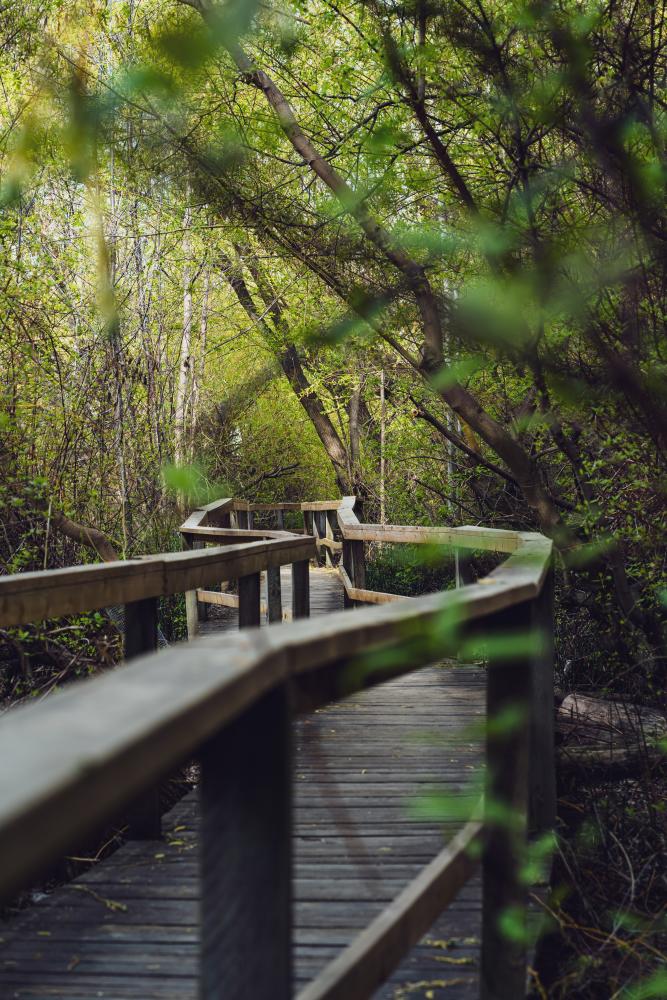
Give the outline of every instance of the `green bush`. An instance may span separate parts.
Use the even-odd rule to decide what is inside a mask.
[[[454,556],[450,550],[427,551],[424,546],[384,545],[371,550],[368,555],[366,571],[366,584],[368,589],[408,596],[414,596],[453,588],[455,584]]]

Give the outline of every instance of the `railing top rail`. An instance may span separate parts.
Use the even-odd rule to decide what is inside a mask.
[[[181,534],[194,537],[239,539],[239,544],[181,553],[169,553],[128,560],[19,574],[0,577],[0,625],[7,626],[63,615],[80,613],[151,597],[158,597],[209,585],[223,579],[234,579],[268,567],[314,556],[313,538],[282,532],[218,528],[214,523],[220,515],[233,510],[246,510],[254,507],[245,502],[226,498],[196,509],[181,526]],[[338,522],[344,538],[350,540],[449,545],[453,547],[511,553],[530,543],[538,546],[546,541],[542,535],[468,526],[449,528],[371,524],[360,524],[354,511],[355,497],[346,497],[341,500],[302,504],[254,505],[267,509],[337,510]]]
[[[456,527],[413,526],[366,523],[360,523],[354,510],[356,497],[343,497],[338,512],[338,520],[342,536],[348,540],[443,545],[460,548],[494,552],[509,553],[516,551],[520,546],[532,540],[539,540],[545,537],[537,533],[489,528],[471,525]]]
[[[147,598],[164,596],[259,572],[266,568],[312,558],[316,552],[315,540],[310,537],[284,533],[280,537],[257,541],[251,534],[248,541],[235,545],[219,546],[195,551],[168,553],[136,559],[19,574],[0,578],[0,624],[6,626],[88,611]]]
[[[180,531],[184,535],[207,540],[222,539],[238,539],[239,543],[245,541],[250,542],[254,540],[267,540],[277,538],[299,538],[304,536],[282,529],[278,530],[262,529],[221,528],[216,526],[200,525]]]
[[[265,512],[278,511],[288,512],[319,511],[335,511],[339,509],[345,500],[337,500],[294,502],[256,503],[234,498],[226,498],[197,508],[183,524],[180,530],[186,530],[190,524],[199,524],[204,520],[231,511]],[[357,500],[353,496],[352,500]]]

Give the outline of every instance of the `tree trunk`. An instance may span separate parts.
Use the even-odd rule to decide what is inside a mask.
[[[191,347],[193,308],[192,301],[192,271],[190,259],[191,253],[190,227],[191,223],[190,190],[189,185],[185,193],[188,203],[185,210],[183,224],[184,231],[183,246],[184,259],[183,272],[183,326],[179,356],[178,378],[176,390],[174,420],[174,460],[177,465],[183,464],[187,457],[186,412],[191,383]]]
[[[258,276],[256,283],[264,302],[266,313],[272,317],[272,326],[256,306],[243,276],[241,264],[233,262],[228,256],[221,254],[224,275],[250,319],[265,333],[269,344],[274,344],[277,336],[286,345],[278,351],[278,361],[283,372],[310,420],[332,464],[337,483],[342,493],[349,495],[353,489],[352,482],[348,472],[349,464],[347,451],[325,409],[319,397],[312,387],[302,365],[297,349],[287,338],[286,325],[280,304],[265,281],[260,278],[257,263],[253,262],[252,277]]]

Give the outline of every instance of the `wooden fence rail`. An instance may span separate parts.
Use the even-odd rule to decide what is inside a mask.
[[[489,655],[487,711],[491,720],[509,707],[521,709],[511,729],[488,728],[487,799],[495,808],[474,818],[414,881],[300,994],[300,1000],[362,1000],[373,993],[472,873],[481,846],[484,885],[481,996],[486,1000],[517,1000],[525,991],[525,957],[522,946],[503,937],[499,921],[506,908],[524,908],[526,889],[518,875],[527,822],[536,830],[552,826],[555,810],[552,703],[550,541],[540,535],[475,528],[421,529],[358,524],[353,499],[300,505],[254,505],[227,499],[194,512],[181,528],[186,546],[229,538],[231,544],[113,564],[0,578],[0,624],[6,625],[122,603],[126,605],[126,650],[133,662],[34,704],[8,711],[0,722],[0,897],[6,900],[77,840],[130,805],[140,803],[137,827],[154,831],[156,805],[149,792],[161,778],[196,753],[201,760],[202,868],[201,997],[234,999],[246,998],[250,968],[253,1000],[282,1000],[291,996],[290,722],[293,716],[453,654],[470,635],[513,634],[526,628],[541,630],[547,642],[531,651],[524,642],[512,657]],[[308,560],[319,557],[316,537],[341,536],[344,586],[351,604],[370,601],[364,578],[364,542],[442,542],[454,547],[510,553],[490,575],[459,589],[407,601],[385,594],[383,605],[308,620]],[[276,628],[251,629],[154,653],[155,629],[158,596],[187,590],[191,626],[198,613],[197,591],[221,581],[238,580],[240,626],[260,623],[259,572],[269,573],[268,616],[277,621],[276,568],[293,565],[294,621]],[[277,515],[301,509],[309,534],[298,535],[248,527],[254,511]],[[498,803],[512,808],[513,825],[497,822]],[[387,654],[376,669],[363,669],[369,654]]]

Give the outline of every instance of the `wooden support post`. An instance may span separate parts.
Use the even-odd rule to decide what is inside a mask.
[[[481,1000],[522,1000],[526,991],[526,946],[515,933],[525,927],[527,889],[519,874],[527,838],[528,777],[529,762],[531,661],[529,657],[520,656],[495,662],[491,653],[487,677],[487,728],[486,749],[487,761],[485,843],[482,861],[483,891],[482,917]],[[530,628],[531,608],[524,603],[488,619],[489,639],[502,633],[523,634]]]
[[[276,527],[280,530],[284,530],[284,512],[281,508],[276,511]]]
[[[311,533],[316,540],[319,540],[320,536],[318,512],[311,512],[310,517],[310,523]],[[320,566],[322,563],[322,553],[320,549],[316,547],[316,553],[314,559],[315,566]]]
[[[334,535],[333,527],[331,521],[331,516],[329,511],[324,511],[324,525],[325,537],[329,540],[333,541]],[[325,550],[325,564],[329,567],[333,567],[333,552],[327,547]]]
[[[260,573],[255,573],[239,578],[238,582],[239,600],[239,628],[255,627],[260,625]]]
[[[529,830],[534,833],[541,833],[554,828],[556,822],[557,800],[555,763],[554,652],[554,590],[553,569],[549,568],[541,593],[531,604],[531,627],[541,641],[541,650],[532,660],[531,695],[530,771],[529,776]]]
[[[322,539],[327,537],[327,520],[326,511],[317,511],[314,516],[314,522],[316,529],[317,537]],[[321,567],[327,563],[328,549],[324,547],[318,551],[318,563]]]
[[[267,591],[268,619],[269,623],[282,622],[282,603],[281,580],[281,571],[280,567],[271,567],[267,569]]]
[[[253,529],[255,524],[255,517],[253,511],[247,511],[247,526],[249,529]]]
[[[186,591],[185,596],[186,617],[188,640],[193,639],[197,633],[197,626],[198,622],[207,620],[208,616],[208,609],[206,604],[198,602],[196,591]],[[196,539],[192,540],[186,536],[183,540],[183,547],[190,550],[205,548],[205,542]]]
[[[342,563],[348,577],[354,586],[353,551],[353,543],[343,538],[342,549]],[[344,590],[343,601],[345,609],[354,607],[355,603]]]
[[[209,611],[208,604],[204,602],[197,601],[197,622],[203,622],[208,620],[209,616]],[[202,544],[201,547],[204,548],[206,544]]]
[[[124,657],[127,662],[134,657],[157,649],[158,609],[157,598],[148,598],[126,604],[124,614]]]
[[[156,598],[147,598],[124,605],[124,656],[126,661],[157,649],[158,623],[158,602]],[[128,838],[133,839],[159,839],[161,835],[161,818],[158,785],[144,791],[140,797],[127,809]]]
[[[309,560],[303,561],[292,563],[292,614],[294,621],[298,618],[309,617],[310,611]]]
[[[313,513],[310,511],[303,511],[304,529],[304,534],[309,535],[314,535],[313,526]]]
[[[264,697],[203,747],[202,755],[200,859],[201,873],[201,949],[200,1000],[289,1000],[292,994],[291,929],[291,823],[290,716],[287,692],[284,687]]]
[[[359,540],[352,541],[352,564],[353,572],[351,579],[354,587],[360,589],[366,589],[366,574],[365,557],[364,542]]]
[[[457,548],[455,551],[455,585],[457,589],[461,587],[475,582],[475,576],[473,569],[471,557],[469,552]]]
[[[238,510],[237,513],[237,521],[239,529],[249,529],[249,512],[246,510]]]

